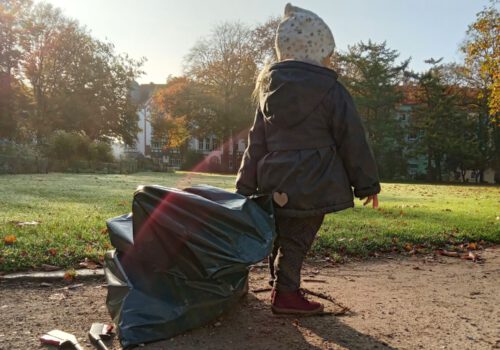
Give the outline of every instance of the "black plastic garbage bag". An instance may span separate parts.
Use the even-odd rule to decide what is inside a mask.
[[[248,291],[248,274],[249,266],[265,258],[270,252],[274,235],[274,224],[271,199],[267,196],[251,199],[210,186],[197,186],[182,190],[155,186],[141,186],[134,195],[132,213],[108,220],[107,224],[111,241],[116,250],[108,252],[105,259],[105,270],[108,286],[107,307],[117,327],[122,346],[127,347],[142,343],[168,338],[190,329],[196,328],[221,315],[237,302]]]

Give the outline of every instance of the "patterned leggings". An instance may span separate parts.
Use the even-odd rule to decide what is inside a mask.
[[[310,248],[319,229],[324,219],[324,215],[303,218],[276,216],[276,223],[277,237],[274,243],[272,254],[269,258],[269,264],[272,281],[276,289],[280,291],[297,291],[300,287],[300,277],[302,265],[305,257]]]

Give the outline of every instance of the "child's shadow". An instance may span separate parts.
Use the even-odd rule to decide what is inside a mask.
[[[390,346],[386,343],[378,340],[369,335],[360,332],[343,322],[342,319],[354,314],[354,312],[350,312],[343,316],[328,315],[304,317],[282,316],[273,316],[277,318],[287,318],[295,328],[296,332],[301,335],[305,346],[299,348],[308,349],[335,349],[340,345],[343,349],[356,350],[383,349],[388,350],[396,350],[396,348]],[[327,301],[323,301],[325,306],[329,306]]]
[[[331,346],[336,345],[349,350],[357,350],[376,349],[395,350],[396,348],[390,346],[386,343],[378,340],[369,335],[360,332],[342,322],[342,317],[330,316],[325,316],[323,317],[311,317],[303,318],[299,320],[300,325],[305,329],[316,335],[319,339],[323,339],[325,345],[317,347],[320,349],[330,349],[329,344]]]
[[[341,318],[333,316],[309,317],[287,317],[273,315],[270,308],[268,292],[255,294],[249,293],[234,309],[226,313],[220,320],[201,328],[190,331],[169,340],[148,344],[141,349],[191,349],[195,350],[208,349],[228,350],[239,349],[261,350],[265,349],[274,350],[309,349],[313,350],[337,348],[339,346],[351,350],[364,350],[375,349],[396,350],[389,346],[368,335],[362,333],[343,323]]]

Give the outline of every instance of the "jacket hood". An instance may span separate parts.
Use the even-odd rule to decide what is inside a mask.
[[[267,122],[285,128],[290,128],[304,121],[318,106],[324,98],[327,93],[336,83],[337,79],[337,75],[333,70],[320,66],[299,61],[282,61],[271,66],[266,74],[262,79],[262,86],[260,87],[259,100],[260,108]]]
[[[290,60],[307,61],[311,61],[319,65],[323,60],[331,55],[335,47],[335,41],[329,26],[316,14],[310,11],[294,6],[288,3],[285,8],[284,17],[278,26],[275,39],[275,47],[277,56],[279,61]]]

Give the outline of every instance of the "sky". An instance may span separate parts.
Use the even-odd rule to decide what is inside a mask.
[[[228,21],[239,21],[252,26],[265,22],[270,16],[281,16],[287,1],[276,0],[93,0],[44,0],[60,8],[66,16],[76,19],[90,31],[94,37],[114,43],[117,52],[124,53],[135,59],[144,57],[148,60],[143,67],[145,74],[137,80],[141,83],[164,83],[169,75],[180,75],[183,71],[183,59],[197,40],[208,35],[215,25]],[[292,4],[315,12],[329,25],[335,38],[337,50],[344,51],[351,45],[361,41],[387,42],[388,47],[399,51],[401,60],[411,57],[410,69],[423,72],[427,66],[423,61],[429,58],[444,58],[445,62],[460,61],[462,57],[458,49],[465,36],[468,25],[474,22],[476,14],[488,4],[488,0],[295,0]]]

